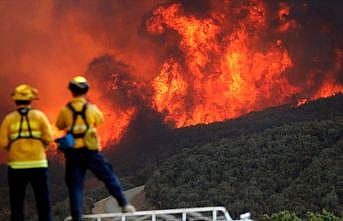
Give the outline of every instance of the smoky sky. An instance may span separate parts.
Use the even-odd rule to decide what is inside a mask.
[[[286,42],[292,58],[295,64],[294,72],[290,74],[290,79],[299,82],[303,82],[313,74],[318,86],[322,82],[327,74],[332,74],[336,80],[342,84],[342,68],[335,69],[335,64],[342,64],[342,57],[338,58],[337,53],[342,53],[343,45],[342,46],[343,32],[342,27],[343,17],[341,11],[343,8],[343,1],[307,1],[303,2],[295,1],[290,1],[291,8],[289,16],[287,18],[288,20],[295,19],[299,26],[299,28],[293,32],[286,33],[280,37]]]
[[[150,101],[145,100],[150,93],[146,90],[149,87],[143,82],[133,73],[133,69],[128,65],[118,60],[114,57],[109,55],[104,55],[94,59],[89,65],[85,75],[92,81],[93,79],[94,85],[91,86],[102,92],[102,96],[106,97],[109,100],[116,104],[116,106],[125,109],[133,106],[138,107],[142,107],[148,105]]]
[[[41,98],[36,104],[40,108],[44,109],[53,121],[59,108],[67,101],[69,94],[67,90],[67,84],[71,77],[87,71],[88,64],[95,58],[107,54],[114,55],[118,60],[122,60],[133,69],[132,73],[144,79],[150,79],[154,76],[159,64],[159,49],[152,42],[140,36],[138,29],[141,23],[142,17],[161,1],[136,1],[134,5],[129,1],[118,0],[112,1],[94,1],[90,0],[80,1],[53,0],[37,1],[14,0],[14,1],[0,1],[0,12],[1,16],[0,23],[0,74],[3,86],[1,94],[9,95],[15,85],[22,83],[27,83],[31,84],[39,89]],[[9,96],[2,96],[2,106],[7,106]],[[1,108],[3,113],[5,108]]]

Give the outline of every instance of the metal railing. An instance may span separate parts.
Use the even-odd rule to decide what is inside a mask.
[[[199,220],[208,221],[232,221],[232,219],[225,207],[205,207],[203,208],[190,208],[178,209],[160,210],[144,211],[140,211],[132,213],[112,213],[102,214],[84,215],[81,220],[96,221],[166,221],[164,220],[173,221],[201,221]],[[240,220],[248,221],[252,221],[250,218],[250,213],[240,215]],[[67,217],[64,221],[72,221],[71,217]]]

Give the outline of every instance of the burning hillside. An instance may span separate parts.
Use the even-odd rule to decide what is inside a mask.
[[[150,33],[160,35],[170,31],[176,32],[179,37],[178,48],[180,52],[177,56],[173,55],[165,61],[158,76],[153,81],[154,94],[153,99],[154,106],[157,110],[166,112],[166,120],[173,121],[179,127],[203,123],[208,123],[236,117],[251,111],[291,102],[294,97],[305,97],[311,99],[332,95],[343,90],[342,84],[335,79],[341,73],[342,51],[336,48],[330,56],[335,60],[330,70],[315,69],[305,73],[299,73],[299,61],[295,61],[291,54],[292,50],[285,35],[291,33],[300,33],[302,27],[290,13],[293,8],[284,3],[280,4],[274,14],[269,12],[265,2],[257,0],[247,1],[225,1],[218,3],[220,7],[213,9],[205,18],[198,18],[184,11],[181,4],[175,4],[159,7],[153,11],[153,15],[147,22],[147,28]],[[304,85],[294,78],[297,73],[307,77]],[[313,62],[321,62],[319,57],[304,53],[308,56],[313,56]],[[299,48],[296,50],[305,50],[305,48]],[[323,78],[318,83],[318,77]],[[271,23],[277,24],[272,28]],[[307,7],[305,3],[302,7]]]
[[[17,0],[9,2],[0,2],[0,11],[3,18],[0,22],[0,46],[4,49],[0,54],[0,77],[10,83],[4,89],[7,95],[15,84],[26,81],[38,87],[42,93],[39,107],[46,111],[52,120],[67,98],[60,95],[68,93],[65,86],[72,75],[83,71],[91,81],[93,89],[89,97],[105,112],[106,123],[101,129],[105,143],[119,141],[131,123],[150,124],[142,119],[142,113],[156,114],[158,120],[162,114],[165,123],[177,127],[214,122],[237,117],[248,112],[286,103],[300,104],[312,99],[329,96],[343,91],[342,58],[343,54],[340,10],[342,3],[338,1],[301,1],[239,0],[210,0],[188,1],[181,0],[139,1],[135,2],[123,0],[107,1],[80,1],[76,2],[51,0],[28,5],[24,1]],[[32,18],[28,23],[27,16]],[[140,120],[134,121],[138,115]]]

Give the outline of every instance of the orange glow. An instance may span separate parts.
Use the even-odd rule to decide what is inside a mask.
[[[321,86],[312,97],[303,99],[299,101],[298,102],[298,106],[299,106],[306,103],[311,100],[314,100],[320,98],[324,98],[332,96],[341,93],[343,93],[343,85],[338,83],[334,75],[340,71],[342,67],[343,51],[341,50],[336,50],[336,61],[334,66],[330,73],[328,73],[327,78],[322,82]],[[307,83],[311,87],[314,83],[312,79],[308,79]]]
[[[297,27],[297,24],[295,20],[294,19],[290,19],[288,18],[290,15],[290,6],[285,3],[280,3],[280,6],[279,13],[278,13],[280,25],[278,29],[280,33],[281,32],[285,32],[291,29],[293,29]]]
[[[324,81],[321,87],[315,94],[312,98],[313,99],[317,99],[323,97],[328,97],[343,92],[343,85],[342,85],[337,82],[335,77],[334,74],[339,72],[342,68],[343,52],[342,50],[337,49],[336,52],[336,60],[334,68],[329,76],[331,77],[329,78],[324,80]]]
[[[154,104],[157,111],[162,112],[166,110],[169,113],[175,113],[176,117],[183,123],[187,120],[183,112],[177,112],[181,110],[185,105],[183,97],[186,92],[187,88],[187,84],[181,75],[180,70],[181,72],[179,65],[172,59],[164,64],[161,71],[160,75],[156,77],[152,85],[155,90],[155,97]],[[167,116],[166,121],[175,120],[171,117]],[[173,105],[168,106],[171,102]]]
[[[180,65],[176,59],[170,59],[165,62],[159,75],[153,81],[154,94],[153,103],[157,110],[167,112],[166,120],[176,122],[177,127],[192,125],[202,123],[208,123],[236,117],[250,111],[273,105],[281,104],[285,97],[297,92],[297,88],[291,86],[283,75],[283,71],[292,66],[292,62],[287,52],[282,46],[280,42],[270,45],[267,52],[262,52],[253,47],[257,37],[250,38],[247,30],[248,26],[258,28],[264,26],[263,9],[257,5],[251,9],[248,18],[248,25],[242,24],[234,31],[226,35],[223,39],[219,41],[220,28],[213,19],[200,19],[182,14],[179,5],[175,4],[167,8],[161,7],[155,10],[154,17],[147,23],[149,31],[160,34],[163,29],[169,28],[174,30],[181,36],[180,49],[186,56],[186,70],[181,70]],[[275,92],[285,95],[282,97],[276,96]]]
[[[136,111],[137,110],[133,107],[122,108],[118,105],[114,104],[111,100],[107,98],[101,93],[99,89],[93,92],[90,97],[90,101],[94,101],[94,102],[103,113],[104,115],[104,124],[99,126],[99,132],[101,140],[101,147],[103,148],[107,146],[107,144],[119,142],[124,133],[128,126],[132,118]],[[112,90],[114,90],[113,85],[110,84],[113,82],[108,82],[108,87],[111,87]]]
[[[70,80],[76,73],[86,71],[89,63],[95,58],[105,54],[113,55],[120,60],[124,60],[133,69],[133,73],[148,79],[156,62],[157,56],[142,56],[142,54],[155,50],[152,43],[138,36],[136,26],[140,23],[143,16],[151,10],[156,1],[152,3],[140,1],[130,5],[120,5],[115,1],[101,2],[86,0],[79,2],[69,3],[50,0],[29,2],[18,0],[0,2],[0,12],[2,16],[0,23],[0,30],[1,34],[0,41],[0,80],[8,82],[2,90],[2,95],[10,94],[16,84],[27,83],[39,88],[40,100],[34,103],[34,107],[38,108],[46,113],[51,122],[56,122],[56,117],[63,105],[67,103],[70,97],[67,87]],[[104,146],[110,142],[118,142],[125,131],[135,111],[133,107],[121,108],[104,94],[101,86],[90,90],[89,96],[105,114],[105,120],[104,125],[100,126],[99,131]],[[103,8],[117,9],[116,13],[105,13],[97,11]],[[8,97],[3,96],[2,102],[7,106],[11,104]],[[103,84],[99,79],[90,79],[91,86],[99,81]],[[56,138],[62,134],[55,129]],[[104,4],[112,5],[109,7],[99,7]]]
[[[336,85],[335,82],[330,81],[326,81],[320,89],[313,97],[312,99],[316,99],[321,98],[332,96],[341,92],[343,92],[343,86],[341,85]]]

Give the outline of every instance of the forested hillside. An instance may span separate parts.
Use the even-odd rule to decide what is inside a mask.
[[[147,195],[158,208],[167,208],[220,205],[225,206],[235,215],[247,211],[252,211],[255,216],[271,213],[286,209],[303,215],[308,211],[320,211],[324,209],[340,214],[343,210],[343,116],[337,116],[330,120],[322,120],[318,117],[297,123],[292,123],[293,119],[287,124],[247,135],[242,135],[237,137],[223,138],[211,142],[189,146],[169,159],[157,169],[146,185]],[[279,117],[287,117],[287,114]]]
[[[205,125],[201,125],[171,130],[167,128],[163,130],[153,131],[141,131],[140,136],[132,137],[133,136],[124,137],[121,143],[112,148],[106,149],[105,154],[110,157],[114,167],[119,173],[133,178],[132,182],[138,185],[142,185],[149,176],[153,170],[152,168],[158,167],[168,158],[179,151],[184,148],[189,148],[207,143],[216,142],[225,138],[232,138],[244,135],[260,132],[264,130],[296,122],[331,120],[343,115],[343,93],[329,98],[319,99],[298,107],[290,105],[275,107],[260,111],[250,113],[239,118]],[[153,121],[151,127],[154,127]]]

